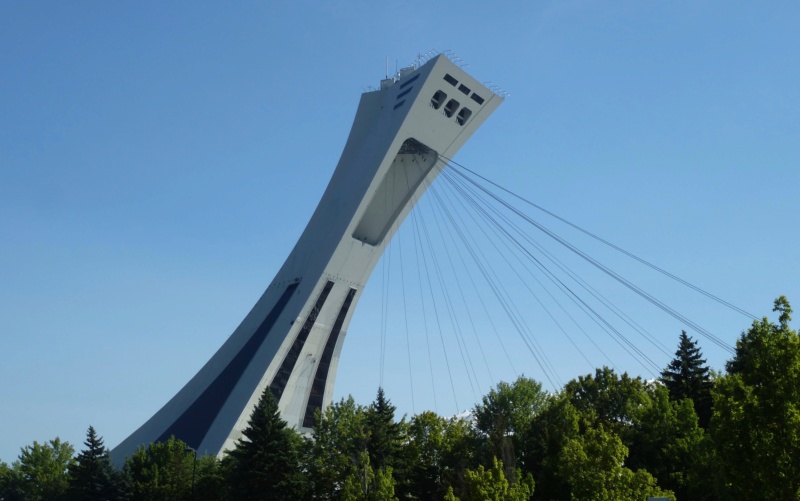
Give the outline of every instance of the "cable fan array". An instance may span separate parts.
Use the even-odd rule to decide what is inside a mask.
[[[734,352],[730,344],[670,304],[638,280],[642,269],[751,320],[757,317],[503,187],[455,161],[440,156],[438,181],[427,187],[426,195],[418,202],[385,250],[380,267],[380,326],[379,385],[384,386],[388,375],[406,371],[413,412],[419,404],[456,413],[470,406],[498,382],[524,374],[547,383],[552,391],[558,391],[578,366],[589,372],[605,364],[615,369],[622,358],[639,366],[642,377],[656,378],[673,353],[671,348],[678,334],[672,326],[653,329],[651,318],[670,317],[673,324],[700,336],[728,354]]]

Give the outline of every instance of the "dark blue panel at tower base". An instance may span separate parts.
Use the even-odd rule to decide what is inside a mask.
[[[315,415],[316,411],[322,408],[324,392],[329,374],[330,365],[335,347],[342,329],[344,322],[357,290],[352,287],[348,292],[327,341],[315,374],[312,387],[304,416],[303,427],[312,428],[315,423]]]
[[[267,336],[300,282],[296,282],[287,286],[284,292],[262,323],[237,354],[217,377],[206,389],[162,435],[158,438],[158,442],[166,441],[173,435],[195,449],[199,447],[228,397]]]
[[[334,285],[333,281],[327,281],[316,302],[312,309],[283,361],[272,382],[270,388],[274,396],[276,401],[280,401],[282,396],[299,356],[319,314],[320,313],[329,294]]]

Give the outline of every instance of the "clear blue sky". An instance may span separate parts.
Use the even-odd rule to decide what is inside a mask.
[[[12,462],[21,446],[59,436],[79,447],[91,423],[112,447],[151,416],[202,366],[245,316],[287,256],[316,205],[344,145],[361,92],[384,77],[386,59],[403,67],[427,49],[454,49],[478,80],[496,82],[512,94],[457,157],[458,161],[584,227],[759,316],[769,314],[773,298],[783,293],[800,306],[800,198],[800,6],[797,2],[649,1],[559,1],[524,2],[177,2],[0,2],[0,430],[0,459]],[[373,399],[378,384],[376,331],[381,287],[378,281],[365,294],[349,331],[337,382],[337,397],[351,393],[363,404]],[[731,344],[750,321],[729,311],[709,307],[668,284],[651,291],[668,298]],[[401,412],[411,414],[405,370],[387,364],[384,385]],[[642,309],[641,321],[673,351],[681,326]],[[566,380],[591,371],[566,351],[552,356]],[[712,366],[722,368],[727,355],[699,338]],[[426,408],[424,375],[418,375],[416,412]],[[637,374],[637,367],[620,356],[617,367]],[[438,412],[449,415],[459,409],[441,399]],[[539,379],[535,364],[517,369]],[[475,404],[463,396],[459,408]]]

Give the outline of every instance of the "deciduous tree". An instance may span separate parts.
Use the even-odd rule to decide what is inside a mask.
[[[620,435],[622,428],[631,424],[633,410],[642,404],[646,398],[644,384],[640,378],[631,378],[626,372],[619,376],[613,370],[607,367],[596,369],[594,376],[590,375],[582,376],[567,383],[564,388],[563,393],[579,413],[582,427],[596,427],[601,426]]]
[[[502,381],[486,395],[474,410],[475,417],[478,430],[488,439],[489,449],[488,459],[495,457],[500,458],[506,468],[507,475],[512,477],[516,468],[525,466],[523,439],[533,419],[544,406],[547,396],[539,382],[522,376],[511,384]]]
[[[569,439],[579,437],[581,416],[565,393],[549,396],[544,407],[534,419],[525,439],[528,461],[526,471],[532,473],[536,482],[536,498],[551,500],[564,500],[569,499],[569,491],[568,486],[560,471],[559,460],[561,452]]]
[[[789,327],[792,311],[787,299],[782,296],[775,301],[774,310],[779,313],[778,325],[765,318],[753,322],[752,327],[737,340],[735,357],[727,364],[727,375],[720,377],[714,388],[714,411],[711,428],[724,481],[726,494],[743,499],[796,500],[800,494],[800,335]]]
[[[18,483],[14,490],[23,494],[24,499],[34,501],[59,499],[63,497],[69,484],[68,468],[73,461],[74,448],[67,442],[62,442],[59,437],[42,444],[34,441],[32,445],[22,448],[18,461],[14,462],[15,479]]]
[[[350,397],[334,403],[318,414],[313,430],[313,439],[307,446],[305,457],[305,465],[309,472],[313,498],[318,499],[339,499],[345,479],[353,473],[361,455],[367,452],[366,408],[355,403],[354,398]]]
[[[647,397],[641,406],[633,410],[632,419],[632,426],[625,428],[625,436],[621,437],[631,452],[625,464],[633,470],[644,469],[655,476],[661,486],[674,492],[678,499],[690,499],[695,500],[714,499],[714,489],[709,488],[714,478],[714,470],[713,446],[708,435],[698,424],[698,419],[691,400],[685,398],[677,401],[670,398],[668,389],[658,383],[647,386]]]
[[[560,467],[569,487],[572,501],[618,501],[645,500],[648,496],[668,497],[674,501],[672,493],[658,488],[655,478],[645,470],[633,471],[623,466],[628,450],[617,435],[600,427],[596,429],[587,429],[585,434],[577,438],[567,440],[560,456]]]
[[[126,459],[123,473],[130,479],[134,500],[182,500],[188,498],[191,494],[194,463],[194,455],[187,447],[186,443],[172,436],[165,442],[152,443],[146,449],[143,445],[137,449],[134,454]]]
[[[511,481],[506,477],[502,462],[496,458],[493,458],[493,467],[487,470],[481,465],[475,470],[467,470],[465,477],[465,488],[461,497],[457,497],[451,487],[445,497],[445,501],[528,501],[534,490],[534,480],[530,474],[523,476],[518,470],[516,473],[517,481]]]
[[[341,500],[346,501],[399,501],[395,494],[395,485],[391,467],[380,468],[374,471],[370,463],[370,455],[365,452],[360,455],[358,465],[354,470],[345,480]]]
[[[229,499],[228,476],[226,466],[216,456],[210,455],[205,455],[197,459],[196,472],[196,477],[193,501],[225,501]]]
[[[477,466],[476,453],[476,440],[470,424],[460,419],[445,419],[432,412],[424,412],[411,418],[409,427],[408,442],[404,447],[407,463],[410,467],[409,476],[411,487],[411,496],[418,499],[441,499],[448,487],[454,484],[461,486],[467,468]]]

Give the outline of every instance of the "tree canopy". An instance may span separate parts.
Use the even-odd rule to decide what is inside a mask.
[[[12,465],[0,461],[0,496],[1,500],[102,499],[173,500],[275,499],[348,501],[532,499],[553,501],[645,499],[650,496],[707,501],[730,499],[797,500],[800,495],[800,335],[790,327],[792,309],[784,296],[773,304],[778,320],[758,319],[739,338],[725,373],[710,377],[698,343],[682,332],[677,352],[657,381],[646,381],[604,366],[567,382],[561,390],[548,394],[537,381],[523,376],[512,382],[500,382],[485,395],[468,418],[448,418],[429,411],[401,418],[381,387],[372,403],[362,406],[349,396],[317,413],[312,435],[304,439],[281,419],[272,393],[264,392],[234,449],[219,457],[201,456],[176,437],[141,448],[128,458],[122,472],[112,469],[102,438],[89,426],[84,448],[75,458],[72,446],[57,439],[24,447]],[[711,420],[702,427],[702,412],[708,412]]]
[[[14,471],[7,474],[7,485],[5,489],[9,499],[22,499],[35,501],[57,499],[63,498],[69,484],[68,468],[73,464],[74,448],[68,443],[57,438],[41,444],[35,441],[29,446],[23,447],[17,460],[12,465]]]
[[[787,299],[782,296],[775,301],[774,311],[779,312],[778,324],[771,323],[766,317],[756,322],[737,341],[735,357],[726,365],[728,373],[716,382],[714,392],[714,413],[712,419],[712,435],[717,448],[724,489],[732,495],[746,499],[796,500],[800,494],[800,335],[789,327],[792,311]]]

